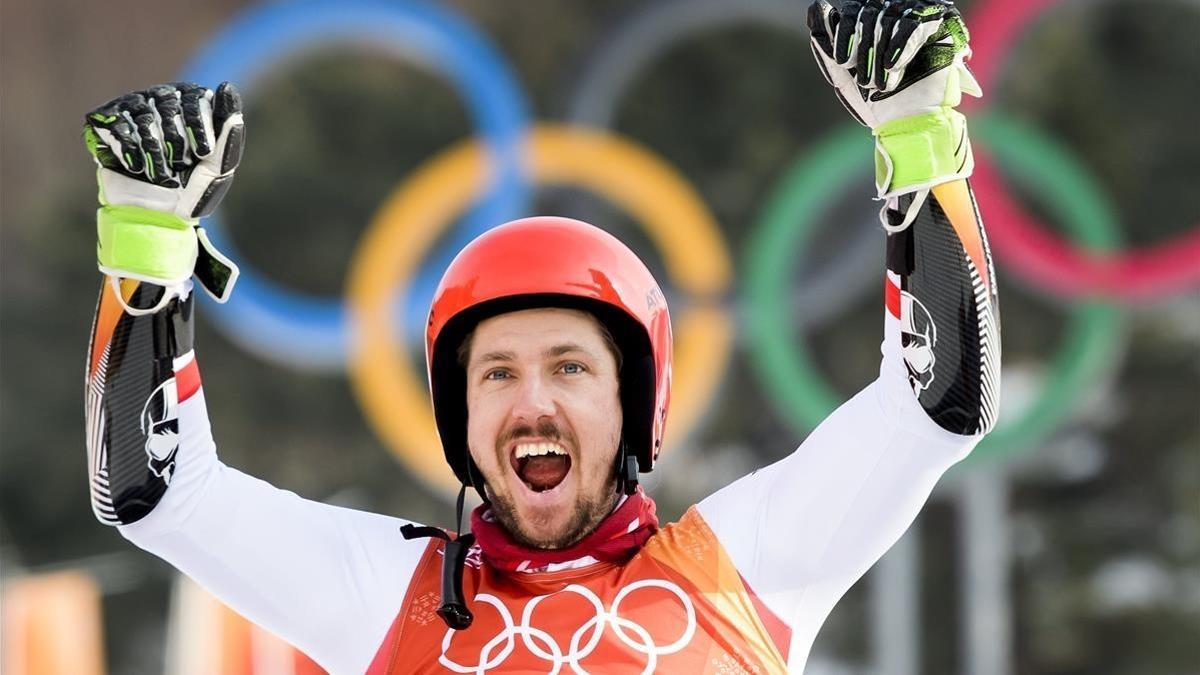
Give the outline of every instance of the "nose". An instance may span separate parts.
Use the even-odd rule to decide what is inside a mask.
[[[548,384],[538,377],[526,377],[521,380],[515,403],[512,410],[512,416],[531,425],[535,424],[541,417],[553,417],[557,409]]]

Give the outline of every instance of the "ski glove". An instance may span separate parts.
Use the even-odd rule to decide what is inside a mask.
[[[219,303],[227,300],[238,275],[238,267],[214,248],[199,221],[213,212],[229,188],[242,155],[245,135],[240,94],[228,81],[214,90],[191,83],[164,84],[123,95],[86,114],[83,133],[87,147],[98,165],[99,198],[97,259],[99,268],[115,286],[120,278],[131,278],[165,287],[160,301],[150,309],[130,308],[119,291],[116,295],[127,312],[136,315],[154,313],[173,298],[187,294],[192,274]]]
[[[964,117],[954,109],[960,103],[963,92],[981,97],[981,89],[964,63],[970,55],[968,32],[956,7],[948,0],[847,0],[834,7],[826,0],[817,0],[809,7],[808,18],[812,51],[826,80],[835,87],[838,97],[858,122],[871,128],[876,140],[876,183],[880,198],[910,193],[971,175],[973,163]]]

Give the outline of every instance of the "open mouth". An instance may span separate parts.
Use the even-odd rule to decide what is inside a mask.
[[[571,459],[565,449],[556,443],[544,442],[518,443],[510,455],[510,461],[517,476],[532,492],[539,493],[556,488],[565,478],[571,469]]]

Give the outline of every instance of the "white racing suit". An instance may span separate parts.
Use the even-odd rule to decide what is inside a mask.
[[[465,595],[477,618],[468,630],[451,632],[435,614],[441,541],[402,539],[401,519],[330,506],[301,498],[222,464],[216,454],[192,344],[192,298],[173,301],[155,315],[135,317],[122,313],[107,282],[101,287],[87,368],[87,437],[93,511],[138,546],[172,564],[246,617],[289,641],[330,672],[801,672],[822,622],[842,595],[905,532],[944,471],[967,454],[994,422],[998,395],[999,340],[996,287],[985,239],[966,180],[934,186],[911,227],[888,235],[881,375],[828,417],[794,453],[700,500],[680,521],[666,525],[626,564],[586,562],[530,572],[500,573],[474,555],[464,577]],[[126,281],[121,289],[135,305],[148,286]]]

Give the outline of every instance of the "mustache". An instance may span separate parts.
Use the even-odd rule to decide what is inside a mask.
[[[497,438],[496,446],[497,452],[501,452],[509,445],[522,439],[540,438],[559,443],[565,446],[573,444],[574,439],[570,432],[562,429],[551,419],[539,419],[535,425],[520,424],[508,429]]]

